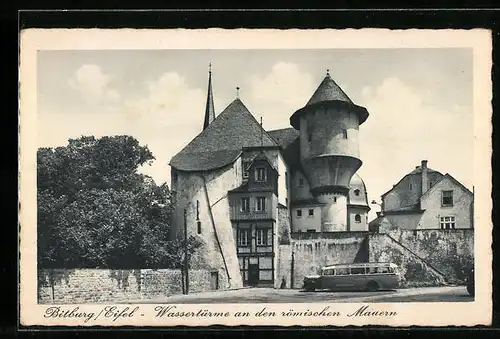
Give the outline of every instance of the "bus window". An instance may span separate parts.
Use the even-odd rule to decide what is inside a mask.
[[[376,267],[369,267],[369,271],[368,269],[369,274],[374,274],[379,273],[378,270],[378,268]]]
[[[336,268],[335,271],[335,275],[349,275],[349,269],[347,268]]]
[[[389,273],[389,267],[379,267],[379,273]]]
[[[334,275],[334,270],[332,269],[327,269],[323,271],[323,275]]]
[[[355,267],[351,268],[351,274],[365,274],[365,268],[363,267]]]

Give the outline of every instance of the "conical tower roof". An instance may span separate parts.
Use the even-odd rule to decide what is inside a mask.
[[[197,136],[183,149],[171,159],[170,165],[178,170],[187,171],[206,171],[222,167],[236,160],[243,148],[252,147],[278,147],[277,143],[273,140],[249,111],[240,99],[238,98],[229,104],[223,112],[218,115],[212,123]]]
[[[359,124],[362,124],[367,118],[369,114],[366,108],[356,105],[352,101],[336,82],[331,77],[328,70],[327,74],[305,106],[295,112],[290,118],[290,122],[293,127],[298,130],[300,129],[299,117],[304,113],[315,109],[320,106],[329,106],[346,107],[358,114]]]
[[[206,105],[204,122],[203,129],[207,128],[209,124],[215,120],[215,112],[213,99],[212,86],[212,80],[211,63],[209,66],[209,75],[208,88]]]
[[[351,100],[340,87],[331,77],[329,73],[327,74],[306,105],[312,105],[320,102],[329,101],[341,101],[346,102],[350,104],[354,104]]]

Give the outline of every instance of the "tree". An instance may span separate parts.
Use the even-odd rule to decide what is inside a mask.
[[[99,139],[91,136],[77,139],[70,139],[67,146],[54,148],[40,148],[37,155],[38,197],[38,262],[40,267],[51,268],[105,267],[110,268],[152,268],[179,267],[181,259],[178,249],[184,243],[169,240],[172,209],[170,190],[166,184],[158,186],[151,178],[138,172],[139,167],[150,163],[155,159],[147,147],[139,145],[137,140],[129,136],[103,137]],[[188,247],[192,253],[200,246],[194,238],[188,240]]]

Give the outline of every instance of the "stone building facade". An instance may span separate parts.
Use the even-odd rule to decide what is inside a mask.
[[[382,195],[382,214],[388,222],[400,228],[413,230],[422,229],[466,229],[473,228],[473,206],[474,198],[473,193],[449,174],[443,174],[426,166],[428,161],[424,160],[414,170],[406,175],[390,190]],[[371,225],[377,224],[376,219]]]
[[[218,115],[214,113],[211,72],[209,78],[206,110],[203,131],[171,159],[171,186],[174,197],[173,237],[183,238],[186,226],[187,234],[198,237],[204,245],[189,261],[192,269],[206,269],[212,272],[211,279],[217,280],[219,288],[237,288],[245,285],[278,287],[286,280],[291,285],[290,261],[295,260],[291,249],[301,238],[293,234],[368,232],[367,214],[369,209],[365,184],[356,172],[361,166],[358,141],[359,127],[368,117],[368,110],[353,103],[328,73],[305,105],[290,116],[291,128],[266,131],[238,97]]]

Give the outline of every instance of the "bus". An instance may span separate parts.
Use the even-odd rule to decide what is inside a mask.
[[[312,275],[304,277],[303,288],[305,291],[326,290],[358,290],[371,291],[388,290],[398,288],[402,278],[397,265],[393,263],[376,262],[364,263],[342,264],[331,265],[323,267],[320,275]]]

